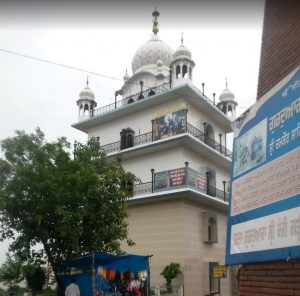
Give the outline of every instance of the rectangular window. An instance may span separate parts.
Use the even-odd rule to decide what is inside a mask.
[[[214,278],[213,275],[213,267],[219,265],[218,262],[209,262],[209,268],[210,290],[210,294],[208,295],[214,295],[219,296],[220,294],[220,279],[218,278]]]

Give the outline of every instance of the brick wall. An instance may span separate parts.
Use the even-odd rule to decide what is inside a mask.
[[[269,90],[286,75],[288,74],[300,64],[300,0],[266,0],[265,3],[264,22],[263,27],[261,52],[259,74],[257,96],[258,99]]]
[[[300,261],[279,261],[279,262],[245,265],[240,269],[239,276],[239,288],[240,296],[255,296],[262,295],[266,296],[283,295],[300,295]]]

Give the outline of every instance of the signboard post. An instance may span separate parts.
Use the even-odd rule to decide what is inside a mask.
[[[224,265],[218,265],[213,267],[212,276],[215,278],[227,278],[227,267]]]
[[[226,264],[240,264],[244,263],[270,261],[284,259],[300,258],[300,68],[298,67],[295,71],[282,80],[269,94],[262,98],[239,118],[235,122],[233,156],[231,175],[231,190],[230,211],[228,219]]]

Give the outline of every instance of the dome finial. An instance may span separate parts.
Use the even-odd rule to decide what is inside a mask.
[[[228,89],[228,80],[226,76],[225,79],[225,89]]]
[[[152,30],[155,35],[157,35],[157,34],[159,30],[158,26],[158,22],[157,19],[160,14],[159,13],[157,10],[156,6],[155,9],[152,14],[153,18],[153,26]]]
[[[128,72],[126,67],[126,71],[124,75],[123,76],[123,80],[128,80],[129,78]]]
[[[87,75],[87,81],[86,82],[88,88],[89,85],[89,79]]]
[[[183,39],[184,41],[183,36],[183,31],[181,34],[181,45],[183,45]]]

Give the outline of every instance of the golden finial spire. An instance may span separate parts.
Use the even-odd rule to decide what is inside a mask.
[[[153,26],[152,30],[155,35],[157,35],[157,34],[159,30],[158,26],[158,22],[157,19],[160,14],[159,13],[157,10],[156,6],[155,9],[152,14],[153,18]]]

